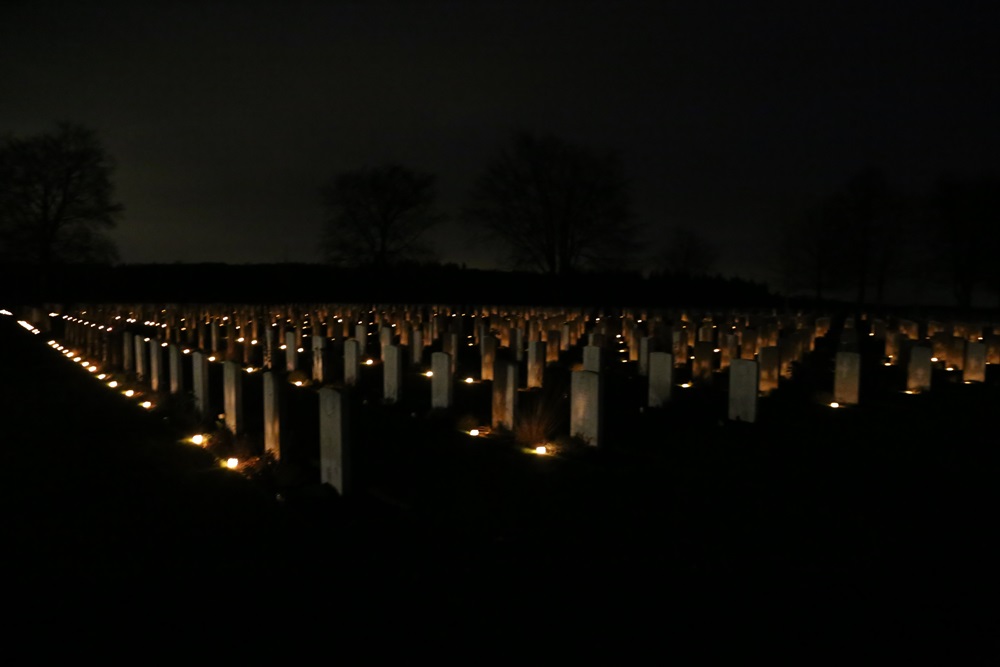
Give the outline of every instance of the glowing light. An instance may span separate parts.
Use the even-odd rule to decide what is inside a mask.
[[[693,385],[690,383],[682,383],[680,386],[683,388],[689,388]]]
[[[839,408],[840,406],[841,405],[837,402],[832,402],[828,405],[832,408]]]
[[[113,380],[107,383],[110,388],[115,388],[118,386],[118,382]]]
[[[288,349],[286,348],[288,347],[284,344],[283,344],[279,346],[279,349],[284,350]]]
[[[301,381],[295,381],[293,384],[296,386],[301,387],[303,384],[303,382]]]
[[[720,348],[716,348],[712,351],[715,353],[720,353],[721,351],[721,349]]]
[[[237,458],[231,457],[225,461],[226,467],[230,469],[234,469],[238,467],[239,462]]]
[[[77,356],[73,358],[73,361],[78,363],[81,362],[82,358],[79,356]]]
[[[237,342],[242,343],[245,341],[244,337],[239,337],[238,339],[237,337]]]
[[[374,361],[371,359],[367,359],[366,358],[365,365],[370,366],[374,364]]]
[[[474,381],[475,380],[471,377],[466,377],[468,378],[465,378],[464,382],[468,384],[472,384]]]
[[[192,443],[199,446],[204,444],[206,440],[205,436],[201,434],[195,434],[190,439]]]
[[[940,360],[936,357],[932,357],[931,360],[932,362],[936,362]]]
[[[258,343],[259,342],[255,339],[254,339],[252,340],[251,341],[251,345],[257,345]]]
[[[216,358],[214,355],[208,357],[208,361],[213,362],[217,359]]]
[[[479,435],[479,433],[480,433],[478,429],[472,429],[469,431],[469,435],[474,437]]]
[[[129,397],[133,397],[135,393],[135,391],[131,389],[129,389],[124,392],[125,396]]]
[[[917,393],[918,392],[911,390],[906,390],[903,392],[904,394],[913,395]]]
[[[83,361],[80,365],[84,368],[88,368],[90,367],[90,363],[86,361]]]
[[[149,401],[145,401],[140,404],[142,408],[149,409],[152,407],[152,403]]]
[[[97,378],[100,380],[104,380],[107,376],[107,375],[102,373],[102,374],[97,375]]]
[[[300,347],[296,349],[298,353],[302,353],[304,352],[304,348]]]
[[[945,371],[953,371],[955,370],[954,367],[946,367]]]
[[[88,367],[88,372],[89,372],[93,373],[97,371],[97,367],[94,365],[92,365]]]
[[[884,361],[884,366],[888,366],[887,367],[892,365],[891,362],[887,362],[889,361],[885,362]]]
[[[433,371],[426,371],[424,374],[424,376],[429,377],[433,377]]]
[[[542,455],[546,455],[548,452],[547,447],[543,445],[540,445],[535,447],[534,452],[535,454]]]
[[[143,338],[144,342],[149,342],[150,340],[150,338],[148,337]]]

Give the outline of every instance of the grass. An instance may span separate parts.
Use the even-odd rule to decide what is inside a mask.
[[[899,392],[899,369],[873,365],[866,370],[861,406],[832,411],[818,399],[830,390],[832,348],[822,344],[761,407],[757,425],[725,422],[723,377],[710,387],[682,391],[663,409],[640,411],[643,386],[628,363],[609,378],[608,443],[600,449],[581,447],[564,434],[570,357],[548,368],[543,391],[522,392],[522,425],[514,435],[470,438],[468,428],[489,422],[489,383],[456,386],[456,410],[443,414],[430,411],[425,377],[405,380],[403,402],[388,407],[371,398],[381,385],[377,368],[362,370],[362,383],[350,395],[357,495],[341,498],[319,484],[314,428],[303,418],[288,423],[289,456],[279,465],[261,458],[241,476],[219,468],[215,457],[263,453],[255,438],[230,439],[215,426],[209,449],[179,444],[197,425],[183,400],[144,412],[46,350],[44,344],[0,320],[0,348],[5,354],[1,404],[19,406],[7,419],[8,469],[14,470],[21,514],[11,541],[25,546],[25,568],[38,580],[37,563],[55,563],[58,582],[88,580],[129,588],[150,575],[204,586],[222,575],[238,581],[281,581],[287,596],[315,594],[318,578],[332,567],[350,573],[349,604],[360,605],[373,594],[395,598],[428,593],[429,581],[466,601],[474,594],[533,599],[540,590],[587,588],[595,598],[622,600],[627,591],[666,591],[688,602],[725,586],[783,591],[818,580],[883,592],[891,582],[910,585],[909,595],[938,593],[991,582],[997,552],[990,538],[995,507],[997,369],[982,386],[964,386],[938,371],[932,393],[912,397]],[[314,394],[306,389],[290,391],[290,415],[310,415]],[[525,455],[524,446],[545,440],[563,445],[557,457]]]

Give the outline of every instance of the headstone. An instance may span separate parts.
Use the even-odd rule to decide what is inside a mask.
[[[357,384],[360,373],[360,345],[355,337],[344,341],[344,385],[351,386]]]
[[[386,349],[394,343],[394,328],[389,325],[386,325],[379,329],[380,358],[384,362]]]
[[[986,358],[986,345],[978,342],[969,342],[966,346],[966,355],[963,370],[963,382],[985,382]]]
[[[526,385],[529,389],[542,387],[546,362],[546,343],[541,341],[532,341],[528,343],[527,374]]]
[[[312,379],[321,384],[327,381],[326,356],[327,358],[327,339],[323,336],[312,336]]]
[[[910,351],[910,358],[907,369],[907,391],[913,392],[917,392],[930,390],[931,386],[932,372],[932,349],[924,346],[913,346]]]
[[[639,376],[644,377],[648,376],[649,370],[649,357],[654,348],[654,339],[649,336],[644,336],[639,339],[638,360],[637,358]]]
[[[411,365],[415,367],[419,367],[423,364],[424,348],[424,339],[423,332],[418,326],[410,332],[410,343]]]
[[[705,384],[711,382],[713,375],[714,349],[714,343],[707,341],[699,341],[695,343],[694,352],[695,359],[692,368],[692,378],[697,383]]]
[[[607,355],[605,350],[598,346],[588,345],[583,348],[582,366],[583,370],[600,373],[604,370],[605,360]]]
[[[181,393],[183,389],[183,383],[181,359],[181,349],[176,345],[171,343],[168,347],[169,381],[169,386],[170,394],[176,395]]]
[[[833,400],[841,405],[856,405],[859,401],[860,373],[861,357],[859,353],[840,350],[836,353],[835,360],[834,395]]]
[[[450,354],[443,352],[434,352],[431,354],[432,374],[431,407],[437,409],[447,409],[451,407],[453,402],[454,376],[451,370],[451,363]]]
[[[146,382],[148,373],[148,348],[146,344],[147,341],[141,336],[134,336],[135,352],[135,373],[136,377],[139,382]]]
[[[209,375],[208,362],[206,354],[200,350],[194,352],[192,355],[193,370],[192,375],[193,393],[195,408],[198,413],[203,419],[209,417]]]
[[[319,412],[319,427],[321,484],[328,484],[338,491],[342,497],[350,492],[350,469],[349,413],[345,395],[334,389],[325,387],[318,390]]]
[[[756,421],[759,381],[758,362],[753,360],[733,359],[730,365],[729,370],[728,419],[734,421],[740,421],[752,423]]]
[[[354,339],[359,343],[359,355],[365,355],[367,348],[368,329],[367,324],[360,322],[355,327]]]
[[[666,352],[654,351],[649,354],[648,385],[648,392],[647,401],[649,407],[659,407],[671,400],[674,382],[674,366],[673,355]]]
[[[740,358],[746,360],[753,360],[757,356],[759,351],[758,344],[758,335],[756,329],[744,329],[741,334],[741,349]]]
[[[766,395],[779,388],[780,374],[780,356],[779,349],[775,346],[765,346],[758,349],[759,390],[762,394]]]
[[[492,393],[492,428],[514,431],[517,398],[518,378],[518,367],[515,363],[507,361],[498,361],[495,366]]]
[[[498,345],[498,341],[494,336],[484,333],[480,340],[481,364],[481,379],[484,381],[489,381],[494,379],[494,369],[496,361],[496,354]]]
[[[263,400],[264,442],[265,452],[273,456],[276,461],[281,459],[281,424],[284,406],[283,401],[284,381],[282,376],[273,371],[263,373]]]
[[[602,386],[600,374],[590,371],[571,371],[571,399],[570,432],[571,437],[579,438],[585,443],[591,446],[600,446],[602,438],[602,412]]]
[[[285,333],[285,350],[286,368],[287,372],[292,373],[298,369],[298,335],[296,330],[290,330]]]
[[[150,389],[154,392],[159,392],[163,384],[162,349],[160,342],[152,338],[149,342],[148,356],[149,354],[149,379]]]
[[[243,435],[243,412],[242,369],[239,363],[234,361],[224,361],[223,368],[224,410],[226,428],[234,435]]]
[[[402,355],[402,350],[398,345],[389,344],[383,350],[384,357],[383,366],[383,401],[387,404],[394,404],[400,400],[403,377],[402,368],[403,364]]]

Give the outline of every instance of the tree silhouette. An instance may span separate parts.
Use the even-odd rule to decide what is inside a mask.
[[[995,179],[987,178],[961,178],[954,175],[943,175],[937,180],[928,201],[924,221],[925,238],[931,243],[932,256],[946,278],[950,279],[954,295],[959,307],[970,308],[976,287],[982,285],[1000,291],[1000,271],[995,256],[1000,238],[1000,228],[995,220],[1000,203],[1000,187]]]
[[[786,221],[780,228],[778,240],[778,258],[777,267],[781,273],[781,281],[785,290],[810,289],[817,304],[821,304],[828,291],[838,283],[843,273],[845,239],[838,232],[831,201],[827,200],[810,206],[800,214]]]
[[[671,274],[690,277],[710,274],[715,266],[718,255],[718,251],[715,245],[700,233],[685,227],[675,226],[670,231],[667,238],[661,260],[664,269]]]
[[[339,174],[332,183],[322,189],[322,195],[327,214],[323,235],[323,248],[326,260],[334,264],[386,266],[409,260],[416,260],[430,256],[430,250],[421,243],[421,237],[431,228],[443,220],[443,216],[434,212],[434,176],[413,171],[397,164],[389,164],[372,168],[355,170]]]
[[[566,274],[587,268],[609,268],[631,256],[637,248],[627,186],[619,159],[612,153],[599,153],[550,136],[537,137],[530,133],[522,132],[515,135],[511,144],[484,171],[473,186],[464,217],[507,245],[515,265],[552,274]]]
[[[72,262],[110,262],[118,256],[113,243],[104,232],[114,227],[123,207],[113,200],[112,161],[101,145],[95,131],[77,124],[62,121],[53,132],[24,138],[6,137],[0,146],[0,258],[6,261],[31,264],[40,267],[43,278],[53,264]]]

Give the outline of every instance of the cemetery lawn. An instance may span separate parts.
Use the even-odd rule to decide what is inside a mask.
[[[761,402],[758,424],[727,423],[721,388],[678,390],[669,408],[640,411],[641,395],[635,382],[611,380],[605,447],[597,450],[565,445],[555,456],[535,456],[505,436],[473,438],[456,426],[459,416],[431,415],[405,406],[357,405],[352,427],[357,445],[355,494],[344,498],[310,480],[310,465],[262,483],[225,469],[204,449],[181,443],[188,433],[155,411],[143,411],[46,347],[46,335],[30,336],[10,318],[0,318],[0,375],[12,583],[25,605],[83,606],[94,594],[133,602],[180,598],[208,609],[222,599],[272,608],[318,598],[348,610],[394,609],[416,614],[428,600],[455,609],[519,607],[529,619],[598,603],[605,614],[653,598],[661,613],[693,618],[719,612],[761,614],[768,603],[783,607],[788,615],[842,613],[842,622],[896,624],[919,608],[948,623],[985,623],[970,611],[996,586],[997,439],[1000,388],[994,365],[984,385],[967,386],[942,374],[929,395],[904,395],[899,368],[865,367],[861,406],[834,410],[819,401],[832,378],[832,351],[820,347],[777,393]],[[468,407],[470,423],[484,419],[478,407]]]

